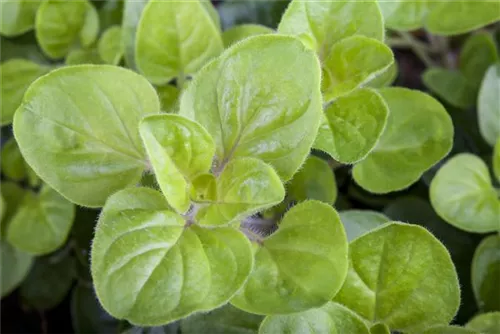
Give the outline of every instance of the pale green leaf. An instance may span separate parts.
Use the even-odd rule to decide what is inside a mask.
[[[339,212],[340,218],[344,226],[347,236],[349,242],[375,229],[388,222],[389,218],[383,214],[375,211],[365,210],[347,210]]]
[[[24,93],[31,83],[36,79],[49,71],[49,67],[42,66],[34,63],[28,60],[20,59],[12,59],[5,62],[0,65],[0,76],[2,84],[0,88],[1,102],[1,111],[0,124],[3,125],[10,124],[12,121],[14,113],[21,103]]]
[[[332,138],[331,145],[326,152],[332,156],[337,161],[347,164],[351,164],[364,159],[375,146],[378,140],[382,134],[386,125],[389,113],[389,109],[383,99],[376,91],[369,89],[360,89],[337,99],[325,108],[324,113],[330,129]]]
[[[219,170],[232,158],[249,156],[259,158],[272,165],[284,181],[289,180],[304,161],[316,136],[321,116],[320,71],[318,60],[312,51],[305,48],[301,42],[291,36],[271,35],[262,35],[249,38],[228,49],[215,61],[203,68],[181,96],[180,114],[197,121],[211,134],[216,144],[216,166]]]
[[[415,30],[423,26],[423,22],[428,12],[429,7],[428,0],[397,0],[389,1],[379,0],[378,2],[382,13],[384,17],[385,25],[388,28],[400,31],[404,31]]]
[[[295,174],[293,178],[287,186],[288,194],[290,196],[295,200],[300,202],[309,199],[318,200],[329,204],[333,204],[337,196],[337,187],[335,177],[331,167],[330,167],[326,161],[314,156],[310,156],[306,161],[299,171]]]
[[[460,302],[460,292],[457,275],[452,261],[445,247],[430,233],[422,227],[398,223],[389,223],[352,241],[349,248],[349,270],[345,283],[335,299],[369,321],[386,323],[393,331],[418,332],[434,325],[447,324],[452,320],[458,309]]]
[[[244,283],[253,266],[251,246],[247,238],[238,230],[228,227],[206,229],[196,225],[187,224],[181,216],[169,210],[166,202],[161,193],[147,188],[131,188],[117,192],[108,199],[98,222],[92,249],[92,276],[98,298],[105,309],[116,318],[125,319],[136,325],[153,326],[167,323],[185,317],[194,312],[211,310],[225,304]]]
[[[34,28],[36,12],[42,1],[40,0],[4,0],[0,2],[0,34],[10,37],[20,35]]]
[[[474,105],[476,100],[477,91],[468,78],[462,73],[458,71],[441,68],[430,68],[423,73],[422,78],[424,85],[439,97],[451,105],[459,108],[466,109]]]
[[[334,44],[329,51],[323,62],[323,72],[322,89],[325,101],[330,101],[341,95],[345,94],[369,82],[387,70],[391,66],[394,61],[394,57],[390,48],[383,43],[375,39],[359,35],[355,35],[344,39]]]
[[[366,87],[379,88],[390,86],[392,85],[398,76],[399,69],[397,61],[396,62],[396,58],[393,63],[389,66],[390,67],[374,78],[365,85]]]
[[[186,212],[190,205],[190,180],[198,174],[209,172],[215,151],[214,142],[205,129],[197,123],[178,115],[168,114],[163,114],[146,117],[139,126],[141,136],[159,185],[168,202],[177,212],[182,213]]]
[[[499,60],[496,44],[491,34],[486,32],[479,32],[469,37],[464,44],[460,53],[459,62],[459,66],[460,70],[465,76],[474,88],[474,89],[478,89],[486,72],[489,67]]]
[[[162,111],[169,113],[174,113],[178,111],[179,107],[179,100],[181,92],[176,86],[170,85],[165,85],[156,88],[160,101]]]
[[[0,252],[1,260],[0,264],[1,280],[1,296],[2,298],[10,293],[20,285],[27,275],[33,262],[33,256],[15,248],[8,243],[3,238],[0,241]]]
[[[27,192],[7,228],[7,240],[14,246],[26,252],[37,255],[47,254],[55,250],[63,245],[67,239],[72,225],[75,213],[75,206],[54,190],[45,185],[38,194]]]
[[[106,63],[114,65],[119,65],[120,61],[123,56],[123,44],[121,39],[122,37],[122,30],[120,26],[112,26],[105,31],[100,39],[98,43],[98,52],[100,56]]]
[[[371,334],[363,319],[355,313],[342,305],[333,302],[329,302],[320,308],[311,309],[307,311],[288,315],[273,315],[265,318],[259,330],[259,334],[275,334],[279,333],[296,334],[314,334],[318,333],[331,334],[343,334],[347,333],[358,334]]]
[[[139,181],[146,164],[145,154],[139,134],[138,125],[143,116],[159,113],[160,109],[158,98],[154,88],[142,77],[128,70],[106,65],[81,65],[58,69],[43,77],[30,87],[24,97],[23,103],[15,115],[14,132],[22,153],[28,163],[42,179],[74,203],[92,207],[102,206],[108,196],[116,191],[135,184]]]
[[[183,334],[198,334],[202,333],[219,334],[257,334],[261,322],[264,317],[242,311],[229,304],[205,314],[200,313],[193,315],[181,321],[181,330]]]
[[[448,0],[446,1],[440,1],[430,2],[431,6],[430,11],[426,18],[426,27],[431,33],[446,36],[460,34],[477,29],[494,22],[500,20],[500,2],[496,1],[482,1],[460,0]]]
[[[287,212],[279,225],[278,230],[255,246],[255,266],[245,285],[232,300],[232,304],[241,309],[251,313],[271,315],[276,314],[284,314],[303,311],[323,305],[333,298],[343,284],[347,270],[347,242],[345,233],[337,213],[331,206],[317,201],[307,201],[299,204]]]
[[[495,64],[489,68],[484,78],[480,89],[478,103],[478,119],[480,132],[484,139],[493,147],[500,136],[500,98],[499,100],[500,92],[500,64]]]
[[[382,41],[384,38],[384,25],[382,15],[376,1],[307,1],[293,0],[283,15],[277,32],[298,36],[306,45],[308,45],[316,51],[321,59],[325,59],[328,55],[333,45],[337,42],[347,37],[355,35],[360,35],[376,39]]]
[[[216,178],[213,174],[205,173],[206,174],[201,174],[195,177],[191,182],[190,196],[192,200],[196,202],[211,201],[217,201],[217,182]]]
[[[482,314],[476,316],[472,319],[466,324],[466,328],[471,329],[478,331],[482,334],[498,334],[500,331],[500,312],[490,312]]]
[[[475,251],[471,269],[472,285],[475,297],[480,310],[484,312],[493,311],[500,311],[500,298],[497,297],[500,295],[500,287],[498,283],[500,282],[500,235],[492,235],[483,239]]]
[[[283,201],[285,194],[284,187],[279,177],[271,166],[255,158],[242,158],[232,160],[224,169],[216,181],[216,201],[209,200],[201,202],[202,207],[196,217],[200,224],[209,225],[219,225],[228,224],[273,206]]]
[[[86,0],[76,0],[72,1],[58,0],[47,0],[41,3],[36,16],[36,37],[39,44],[46,55],[53,59],[61,58],[67,55],[72,47],[79,42],[86,47],[93,43],[97,37],[99,24],[97,11],[91,3]]]
[[[136,51],[135,56],[138,68],[150,81],[156,84],[165,84],[175,78],[183,79],[187,76],[195,73],[212,58],[218,55],[224,49],[219,29],[214,22],[209,14],[200,1],[188,1],[180,2],[157,0],[151,0],[145,7],[138,25],[136,40]],[[163,27],[158,30],[158,26]]]
[[[238,25],[230,28],[222,33],[222,37],[225,47],[227,48],[236,43],[246,38],[257,35],[268,34],[274,33],[274,30],[265,26],[256,24],[241,24],[243,25]]]
[[[133,1],[124,1],[124,5],[122,23],[122,39],[124,54],[125,62],[129,68],[134,70],[137,68],[135,56],[136,41],[137,29],[139,22],[140,18],[145,7],[149,0],[135,0]]]
[[[50,257],[38,258],[35,262],[30,272],[22,284],[20,290],[21,297],[26,304],[40,311],[51,309],[61,303],[71,289],[76,274],[75,267],[75,258],[68,256],[61,259],[54,259]]]
[[[496,177],[499,182],[500,182],[500,135],[499,137],[494,148],[493,156],[492,161],[493,159],[493,170]]]
[[[213,5],[211,0],[200,0],[200,1],[203,6],[203,7],[210,17],[217,29],[221,32],[221,24],[219,14],[217,9]]]
[[[482,160],[474,155],[464,153],[456,156],[447,161],[445,165],[439,170],[433,179],[430,188],[430,198],[432,205],[439,216],[449,223],[456,227],[469,232],[484,233],[500,229],[500,201],[496,192],[491,183],[491,179],[488,168]]]
[[[95,64],[103,64],[104,62],[100,56],[98,50],[94,48],[89,49],[77,49],[71,50],[68,54],[65,59],[65,64],[68,65]]]
[[[356,182],[365,189],[373,193],[384,193],[404,189],[419,179],[424,172],[444,157],[450,151],[453,140],[453,128],[450,116],[439,102],[422,92],[401,88],[384,88],[379,91],[387,104],[390,112],[384,132],[372,152],[362,161],[353,167],[353,175]]]

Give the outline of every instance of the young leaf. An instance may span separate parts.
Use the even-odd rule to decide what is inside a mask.
[[[12,0],[0,1],[0,34],[11,37],[23,34],[24,33],[33,29],[35,20],[36,11],[43,0],[20,0],[14,1]]]
[[[493,147],[500,136],[500,101],[498,97],[500,94],[500,63],[497,63],[489,68],[484,78],[480,89],[478,103],[478,119],[480,132],[484,139]]]
[[[71,50],[68,54],[65,59],[65,64],[68,65],[96,64],[104,64],[103,58],[102,60],[97,49],[92,48],[90,49],[77,49]]]
[[[203,225],[219,225],[228,224],[273,206],[283,201],[285,195],[285,191],[281,180],[272,167],[257,159],[253,158],[242,158],[232,160],[224,169],[216,181],[216,200],[212,201],[208,200],[204,202],[208,205],[201,208],[196,217],[199,223]]]
[[[492,161],[493,159],[493,170],[496,177],[499,182],[500,182],[500,137],[499,137],[494,148],[493,156]]]
[[[103,65],[82,65],[58,69],[45,76],[30,86],[25,95],[22,104],[15,115],[14,133],[24,158],[40,177],[55,189],[73,202],[84,206],[97,207],[102,206],[108,196],[116,191],[135,184],[139,181],[146,166],[146,159],[137,126],[144,115],[159,113],[160,109],[158,98],[154,88],[142,77],[130,71],[121,68]]]
[[[419,332],[430,326],[449,323],[457,312],[460,302],[460,291],[456,272],[447,250],[435,237],[422,227],[393,222],[385,225],[352,241],[349,248],[349,271],[345,282],[335,300],[349,308],[371,322],[383,322],[393,330],[408,332]]]
[[[146,117],[139,126],[141,136],[159,185],[168,202],[178,213],[185,213],[190,206],[189,185],[190,180],[198,174],[207,172],[210,168],[215,151],[214,142],[205,129],[197,123],[178,115],[164,114]]]
[[[124,5],[122,23],[122,39],[124,54],[125,62],[130,69],[136,70],[137,66],[135,57],[136,43],[137,27],[139,23],[140,18],[145,7],[149,0],[135,0],[133,1],[124,1]]]
[[[341,305],[333,302],[329,302],[319,308],[311,309],[307,311],[288,315],[273,315],[265,318],[259,330],[259,334],[274,334],[278,333],[303,334],[328,333],[337,334],[345,333],[370,334],[370,331],[362,318],[352,311]]]
[[[318,129],[321,115],[320,70],[317,57],[298,40],[290,36],[272,35],[262,35],[246,39],[227,50],[215,61],[203,68],[181,96],[180,114],[197,121],[210,133],[216,144],[216,169],[220,170],[230,159],[238,157],[256,157],[272,165],[284,181],[289,180],[303,162],[309,152]]]
[[[69,233],[74,219],[75,209],[74,205],[61,196],[58,192],[45,185],[38,194],[27,192],[7,228],[7,239],[13,246],[31,254],[40,255],[50,253],[63,245],[67,239]]]
[[[355,35],[360,35],[376,39],[380,41],[384,40],[384,25],[382,16],[376,1],[352,1],[348,2],[342,1],[303,1],[295,0],[290,3],[282,18],[278,28],[279,33],[294,35],[298,37],[307,45],[308,45],[316,51],[322,60],[326,58],[332,47],[335,43],[345,38]]]
[[[42,49],[47,56],[53,59],[61,58],[68,54],[74,44],[79,42],[82,46],[87,47],[93,43],[97,37],[99,30],[99,21],[97,12],[93,5],[86,0],[62,1],[64,0],[47,0],[41,3],[36,16],[36,37],[39,44]]]
[[[264,317],[242,311],[229,304],[228,304],[220,308],[205,314],[200,313],[192,315],[189,317],[181,321],[181,332],[184,334],[197,334],[201,333],[220,334],[257,334],[261,322]]]
[[[484,32],[480,32],[469,37],[464,44],[460,53],[459,64],[460,71],[463,73],[470,83],[475,89],[478,89],[486,72],[489,67],[499,60],[496,44],[491,34]]]
[[[310,199],[318,200],[331,205],[334,203],[337,196],[337,187],[334,174],[331,168],[326,161],[314,156],[309,156],[305,163],[295,175],[287,187],[289,195],[298,202]]]
[[[498,297],[500,294],[500,288],[498,284],[500,280],[500,235],[492,235],[483,239],[482,241],[475,251],[471,267],[472,287],[480,310],[484,312],[493,311],[500,311],[500,300]]]
[[[462,73],[458,71],[439,68],[430,68],[424,72],[422,79],[424,84],[434,93],[448,103],[458,108],[467,109],[475,104],[477,92],[469,79]]]
[[[344,281],[347,270],[347,242],[345,233],[337,213],[331,206],[317,201],[307,201],[299,204],[288,211],[279,225],[279,230],[262,241],[255,251],[255,266],[245,285],[230,302],[235,306],[250,313],[270,315],[275,314],[285,314],[303,311],[324,305],[337,293]]]
[[[200,1],[170,2],[159,0],[150,0],[145,7],[138,25],[136,40],[136,51],[135,56],[138,68],[152,83],[160,85],[168,83],[171,79],[178,78],[182,81],[188,76],[195,73],[212,58],[218,55],[224,49],[219,29],[211,18],[209,13]],[[162,29],[158,29],[158,25],[163,25]]]
[[[156,88],[160,101],[162,111],[169,113],[174,113],[178,111],[179,107],[179,100],[181,92],[176,86],[170,85],[165,85]]]
[[[460,34],[477,29],[494,22],[500,19],[500,3],[496,1],[481,1],[477,2],[468,0],[456,0],[452,1],[448,1],[430,2],[431,9],[426,18],[426,27],[430,32],[434,34],[447,36]]]
[[[388,222],[390,219],[385,215],[375,211],[365,210],[347,210],[339,212],[340,218],[344,226],[347,236],[348,241],[350,242],[359,237],[365,234],[370,232],[375,229]]]
[[[20,290],[20,294],[24,302],[30,306],[41,311],[50,309],[60,304],[71,289],[75,275],[75,258],[68,256],[56,261],[50,258],[40,258],[36,260],[30,272],[22,284]]]
[[[223,32],[222,37],[225,47],[227,48],[236,43],[242,40],[252,36],[266,34],[270,34],[274,33],[274,30],[265,26],[256,24],[241,24],[243,25],[238,25],[231,28]]]
[[[390,48],[383,43],[375,39],[359,35],[355,35],[344,39],[334,44],[329,51],[323,62],[323,74],[322,89],[325,101],[330,101],[359,87],[367,83],[388,69],[394,61],[393,53]]]
[[[379,91],[389,108],[390,112],[385,130],[372,152],[362,161],[353,167],[353,175],[356,182],[365,189],[374,193],[384,193],[404,189],[419,179],[423,173],[441,159],[450,151],[453,140],[453,127],[450,117],[442,105],[431,97],[421,92],[400,88],[384,88]]]
[[[433,179],[430,188],[430,198],[432,205],[438,214],[446,221],[456,227],[469,232],[484,233],[500,229],[500,222],[498,218],[500,214],[500,201],[496,192],[491,183],[488,167],[481,159],[473,155],[464,153],[456,156],[447,161],[445,165],[439,170]]]
[[[389,112],[388,108],[382,97],[376,91],[369,89],[359,89],[348,95],[339,98],[325,108],[324,113],[330,129],[331,135],[331,141],[327,142],[332,146],[324,147],[325,151],[329,154],[336,160],[342,163],[350,164],[364,159],[375,146],[378,140],[382,134],[386,124]]]
[[[499,333],[500,329],[500,312],[490,312],[482,314],[476,316],[472,319],[466,324],[466,328],[478,331],[482,334],[495,334]]]
[[[122,37],[122,30],[120,26],[112,26],[105,31],[100,39],[98,43],[98,51],[99,55],[104,61],[106,63],[114,65],[119,65],[120,61],[123,56],[123,44],[121,39]]]
[[[378,1],[382,13],[384,17],[384,22],[386,27],[394,30],[405,31],[417,30],[423,26],[423,22],[428,12],[429,7],[428,0],[407,1],[406,0],[382,1]]]
[[[244,283],[253,266],[253,260],[251,246],[248,240],[241,232],[229,227],[205,229],[196,225],[186,225],[183,217],[169,210],[166,202],[161,193],[147,188],[131,188],[117,192],[108,199],[98,223],[92,249],[92,275],[98,297],[104,308],[114,317],[127,320],[134,324],[149,326],[164,324],[187,316],[195,311],[207,311],[225,304]]]
[[[33,256],[13,247],[2,238],[0,241],[1,271],[1,296],[2,298],[10,293],[20,285],[23,280],[24,280],[30,269],[33,261]]]
[[[217,201],[217,182],[216,178],[213,174],[205,173],[206,174],[201,174],[197,176],[192,180],[191,184],[190,195],[192,200],[196,202]]]
[[[21,59],[12,59],[5,62],[0,65],[0,76],[2,84],[0,89],[1,101],[1,110],[0,125],[10,124],[12,121],[14,113],[21,103],[24,94],[29,85],[36,79],[49,71],[49,68],[44,66],[39,65],[27,60]]]

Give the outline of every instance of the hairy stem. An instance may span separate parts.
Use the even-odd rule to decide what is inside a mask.
[[[427,49],[422,47],[421,45],[422,43],[413,37],[414,36],[407,32],[399,32],[400,36],[410,45],[410,47],[418,58],[428,67],[436,67],[437,65],[432,59],[429,55],[429,54]]]

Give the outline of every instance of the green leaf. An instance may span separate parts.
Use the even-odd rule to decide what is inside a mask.
[[[497,63],[489,68],[484,78],[480,89],[478,103],[478,119],[480,132],[484,139],[493,147],[500,136],[500,101],[498,97],[500,94],[500,64]]]
[[[103,4],[99,7],[98,11],[100,24],[102,30],[105,30],[115,25],[121,25],[123,18],[123,13],[125,4],[123,3],[127,1],[117,0],[105,0]]]
[[[3,125],[10,124],[12,121],[14,113],[21,103],[24,94],[29,85],[36,79],[49,71],[49,68],[44,66],[39,65],[27,60],[21,59],[12,59],[5,62],[0,65],[0,76],[2,84],[0,89],[1,101],[1,111],[0,124]]]
[[[500,329],[500,312],[491,312],[482,314],[476,316],[466,324],[466,328],[478,331],[482,334],[495,334],[499,333]]]
[[[378,140],[382,134],[386,125],[389,113],[388,107],[381,96],[376,91],[369,89],[361,89],[339,98],[325,108],[324,112],[331,132],[331,139],[329,147],[324,147],[325,151],[329,154],[336,160],[342,163],[351,164],[364,159],[375,146]]]
[[[348,241],[350,242],[363,235],[370,232],[375,229],[388,222],[390,219],[385,215],[375,211],[365,210],[348,210],[339,212],[340,218],[344,226],[347,236]]]
[[[243,25],[238,25],[231,28],[223,32],[222,37],[225,47],[227,48],[236,43],[242,40],[252,36],[266,34],[271,34],[275,32],[274,30],[265,26],[256,24],[241,24]]]
[[[404,189],[419,179],[424,172],[444,157],[450,151],[453,141],[453,127],[450,117],[442,105],[431,97],[421,92],[402,88],[384,88],[379,91],[389,108],[390,112],[385,130],[376,146],[366,159],[354,166],[353,175],[356,182],[365,189],[373,193],[384,193]]]
[[[176,2],[166,2],[162,0],[151,0],[145,7],[138,25],[135,56],[139,70],[154,84],[165,84],[176,77],[182,80],[187,76],[195,73],[212,58],[218,55],[223,49],[222,39],[218,28],[200,1]],[[163,29],[158,29],[159,24]]]
[[[423,22],[428,12],[429,7],[428,0],[422,0],[412,1],[402,0],[386,1],[380,0],[378,1],[382,14],[383,14],[386,27],[394,30],[405,31],[415,30],[423,26]]]
[[[216,144],[216,170],[221,170],[227,162],[236,157],[256,157],[272,165],[284,181],[290,180],[308,154],[317,132],[321,116],[320,71],[317,57],[298,40],[290,36],[272,35],[262,35],[249,38],[228,49],[215,61],[203,68],[181,96],[180,114],[197,121],[210,133]]]
[[[99,220],[92,248],[92,276],[98,298],[105,309],[116,318],[125,319],[134,324],[149,326],[164,324],[187,316],[195,311],[207,311],[221,306],[227,302],[244,283],[253,266],[251,246],[247,238],[238,230],[228,227],[206,229],[196,225],[185,224],[183,217],[169,210],[167,203],[161,193],[148,188],[131,188],[117,192],[108,199]]]
[[[217,182],[216,177],[212,174],[207,173],[205,174],[201,174],[197,176],[192,180],[191,184],[190,195],[192,200],[196,202],[213,201],[217,201]]]
[[[21,181],[27,177],[27,168],[30,168],[25,163],[14,138],[10,138],[3,146],[1,150],[1,162],[0,160],[2,174],[8,178],[14,181]]]
[[[26,252],[37,255],[47,254],[55,250],[64,244],[67,239],[73,223],[75,212],[75,206],[54,190],[45,185],[38,194],[27,192],[7,228],[7,240],[14,246]]]
[[[231,161],[224,169],[216,181],[216,200],[201,202],[201,205],[207,204],[201,208],[196,217],[199,223],[203,225],[218,225],[229,224],[242,218],[250,216],[258,212],[271,207],[283,201],[285,195],[285,191],[282,183],[278,176],[271,166],[255,158],[239,158]]]
[[[122,23],[122,41],[123,45],[125,62],[129,68],[134,70],[137,68],[135,56],[136,42],[137,29],[139,22],[140,18],[145,7],[149,0],[135,0],[133,1],[124,1],[124,5]]]
[[[430,197],[432,205],[441,218],[456,227],[469,232],[484,233],[500,229],[500,222],[498,218],[500,214],[500,201],[496,192],[491,183],[488,167],[481,159],[473,155],[464,153],[456,156],[447,161],[445,165],[439,170],[432,181],[430,188]]]
[[[34,28],[35,18],[36,12],[42,1],[40,0],[6,0],[0,2],[0,34],[11,37],[19,35],[31,30]]]
[[[33,267],[21,286],[20,294],[24,302],[36,309],[41,311],[53,308],[61,303],[70,290],[72,286],[75,275],[75,262],[74,257],[66,256],[61,259],[55,259],[51,257],[47,258],[40,258],[36,260]],[[59,256],[57,254],[52,257]]]
[[[396,62],[396,58],[393,63],[389,66],[390,67],[374,78],[365,85],[367,87],[376,88],[380,88],[384,87],[391,86],[394,82],[397,79],[399,70],[397,60]]]
[[[304,164],[299,171],[294,176],[290,183],[287,186],[288,194],[295,200],[299,202],[308,199],[318,200],[332,205],[335,201],[337,196],[337,187],[334,174],[331,168],[326,161],[314,156],[309,156]]]
[[[82,284],[78,284],[72,291],[71,300],[71,313],[72,323],[75,333],[82,334],[94,333],[97,334],[118,333],[118,321],[105,312],[97,300],[93,289]]]
[[[162,111],[169,113],[173,113],[178,111],[179,107],[179,100],[181,92],[176,86],[170,85],[165,85],[156,88],[158,93],[159,98]]]
[[[423,331],[422,334],[482,334],[474,330],[458,326],[450,325],[437,325],[439,326],[434,326]]]
[[[182,213],[186,212],[190,205],[189,192],[190,188],[189,181],[198,174],[206,172],[210,169],[215,150],[214,142],[205,129],[197,123],[178,115],[164,114],[146,117],[139,126],[141,136],[159,185],[168,202],[177,212]]]
[[[257,334],[261,322],[263,318],[262,316],[244,312],[229,304],[205,314],[201,313],[195,314],[181,321],[181,332],[184,334],[197,334],[201,333],[220,334]]]
[[[500,19],[500,3],[496,1],[484,1],[476,2],[468,0],[454,0],[450,1],[431,2],[431,9],[426,18],[426,28],[433,34],[449,36],[450,35],[456,35],[477,29],[494,22]]]
[[[352,241],[349,248],[349,272],[342,288],[334,300],[338,301],[371,322],[382,322],[389,326],[392,331],[417,332],[434,325],[447,324],[452,320],[460,305],[460,291],[457,277],[453,263],[445,247],[430,233],[422,227],[394,222],[385,225]]]
[[[95,64],[104,64],[103,60],[100,56],[98,50],[94,48],[89,49],[77,49],[71,50],[68,54],[65,59],[65,64],[68,65]]]
[[[484,32],[479,32],[469,37],[464,44],[460,53],[459,64],[460,71],[463,73],[470,83],[475,89],[478,89],[485,74],[489,67],[499,60],[496,44],[491,34]]]
[[[15,248],[8,243],[3,238],[0,241],[0,250],[1,260],[0,264],[1,268],[1,296],[2,298],[10,293],[20,285],[27,275],[31,267],[34,258],[29,254]],[[2,184],[2,191],[4,190]]]
[[[371,334],[363,319],[355,313],[342,305],[333,302],[329,302],[321,307],[303,312],[287,315],[275,315],[266,317],[259,330],[259,334],[274,334],[278,333],[301,334],[330,333],[335,334],[351,333],[362,334]]]
[[[36,16],[36,37],[39,44],[42,49],[47,56],[53,59],[61,58],[67,55],[74,44],[79,42],[82,46],[87,47],[91,45],[97,37],[99,30],[99,21],[97,12],[92,4],[86,0],[76,0],[72,1],[56,0],[47,0],[41,3]]]
[[[492,161],[493,159],[493,170],[496,177],[499,182],[500,182],[500,137],[499,137],[494,148],[493,156]]]
[[[391,66],[394,61],[394,57],[390,48],[383,43],[375,39],[359,35],[355,35],[344,39],[334,44],[325,58],[323,64],[323,74],[322,89],[325,101],[330,101],[359,87],[369,82],[384,72]]]
[[[467,109],[475,104],[477,92],[469,79],[459,71],[440,68],[430,68],[425,71],[422,77],[423,83],[434,93],[448,103],[458,108]]]
[[[146,158],[139,134],[138,125],[143,116],[159,113],[160,109],[158,98],[154,88],[142,77],[128,70],[116,67],[103,65],[82,65],[58,69],[38,80],[27,90],[21,106],[15,114],[14,132],[22,153],[28,163],[42,179],[63,195],[73,202],[84,206],[97,207],[102,206],[108,196],[117,191],[138,182],[146,165]]]
[[[1,181],[1,193],[3,198],[5,202],[5,206],[1,223],[1,240],[5,235],[10,221],[17,211],[18,207],[22,203],[23,199],[28,192],[22,188],[16,183],[8,181]]]
[[[255,246],[255,266],[245,285],[230,302],[235,306],[250,313],[270,315],[275,314],[284,314],[303,311],[324,305],[335,296],[344,281],[347,269],[347,242],[345,233],[337,213],[331,206],[317,201],[307,201],[299,204],[287,212],[279,225],[278,230]]]
[[[283,16],[278,28],[278,32],[297,36],[307,45],[314,49],[322,59],[326,58],[332,47],[337,42],[345,38],[355,35],[360,35],[376,39],[382,41],[384,38],[384,25],[382,15],[376,1],[353,1],[349,2],[333,1],[319,2],[321,1],[303,1],[295,0],[291,2]]]
[[[370,327],[370,334],[391,334],[391,332],[387,325],[386,325],[382,323],[376,323],[376,324]]]
[[[483,239],[482,241],[475,251],[471,269],[473,290],[479,307],[483,312],[494,311],[500,311],[500,300],[498,297],[500,294],[500,288],[498,284],[500,280],[500,235],[492,235]]]
[[[112,26],[105,31],[100,39],[98,43],[98,52],[100,56],[104,61],[106,63],[114,65],[119,65],[120,61],[123,56],[123,44],[121,39],[122,37],[122,30],[120,26]]]

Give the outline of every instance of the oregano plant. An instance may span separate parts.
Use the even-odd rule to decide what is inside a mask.
[[[28,331],[91,333],[230,333],[476,334],[500,332],[500,198],[500,128],[499,79],[500,3],[464,1],[242,1],[8,0],[1,3],[1,171],[0,216],[1,282],[3,331],[18,331],[9,319],[9,309],[26,314],[28,327],[33,315],[42,317],[41,328]],[[51,321],[66,305],[71,313],[71,327]]]

